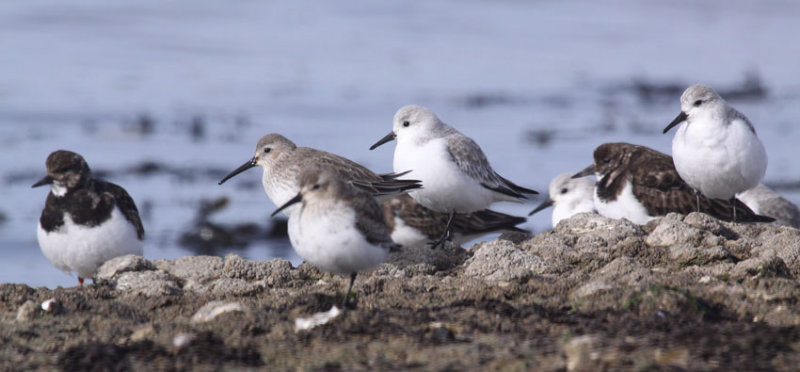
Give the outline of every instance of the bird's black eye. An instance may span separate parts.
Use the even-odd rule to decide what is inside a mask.
[[[402,125],[404,126],[402,127],[408,127],[410,126],[410,122],[408,121],[404,121]]]
[[[312,190],[317,190],[321,187],[320,186],[319,184],[315,184],[312,186]]]
[[[267,147],[263,149],[264,154],[265,153],[269,153],[271,152],[271,148]]]
[[[600,161],[604,164],[606,164],[610,163],[611,159],[609,158],[604,158]]]
[[[568,189],[566,188],[562,188],[560,191],[561,194],[566,194],[568,191]]]
[[[701,100],[697,99],[699,100],[694,101],[693,106],[697,107],[701,105],[702,104],[702,100]]]

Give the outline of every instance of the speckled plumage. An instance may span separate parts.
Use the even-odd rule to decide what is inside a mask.
[[[615,202],[628,189],[649,217],[663,216],[671,212],[686,214],[696,211],[696,194],[682,179],[676,170],[670,156],[646,147],[624,143],[606,143],[598,147],[594,152],[594,160],[593,169],[597,176],[595,188],[595,205],[599,213],[609,215],[602,210]],[[699,199],[700,203],[700,211],[724,220],[731,220],[733,216],[727,200],[711,199],[701,195]],[[737,220],[743,222],[771,222],[771,218],[757,215],[743,203],[737,200],[735,206],[737,213]]]
[[[420,246],[443,235],[449,215],[426,208],[415,201],[409,195],[399,195],[382,203],[384,218],[394,241],[404,246]],[[483,235],[505,231],[522,232],[529,232],[516,227],[516,225],[526,222],[525,218],[513,216],[487,209],[471,213],[455,215],[452,226],[454,243],[460,245]]]
[[[297,194],[299,187],[297,178],[301,171],[314,167],[335,172],[337,176],[376,197],[387,197],[421,187],[418,180],[398,179],[402,174],[393,173],[379,174],[374,173],[362,165],[340,156],[316,149],[305,147],[298,147],[291,141],[282,135],[274,133],[262,137],[257,144],[255,154],[251,160],[232,172],[222,180],[220,184],[239,173],[254,166],[259,166],[263,169],[262,182],[265,191],[272,202],[276,205],[280,206]]]
[[[290,215],[288,228],[290,241],[300,257],[323,271],[351,275],[351,287],[357,272],[373,268],[383,261],[390,250],[400,248],[392,240],[383,218],[383,214],[375,199],[368,193],[342,180],[334,171],[311,168],[302,171],[298,177],[299,191],[297,195],[281,206],[276,212],[293,205],[297,206]]]

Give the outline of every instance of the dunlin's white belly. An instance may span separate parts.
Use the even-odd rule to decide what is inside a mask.
[[[291,242],[300,257],[323,271],[342,274],[347,274],[375,267],[386,258],[386,249],[369,243],[355,227],[355,215],[352,209],[335,207],[323,209],[305,210],[300,209],[302,205],[298,203],[298,209],[290,215],[288,229]]]

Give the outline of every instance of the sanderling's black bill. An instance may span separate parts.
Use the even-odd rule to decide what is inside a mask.
[[[378,147],[385,143],[390,141],[395,140],[396,136],[394,132],[391,132],[385,136],[377,142],[370,147],[370,150],[373,150]]]

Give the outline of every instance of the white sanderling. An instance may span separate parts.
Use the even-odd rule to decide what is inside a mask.
[[[554,227],[562,220],[579,213],[590,212],[596,212],[593,199],[594,189],[594,181],[589,178],[584,177],[578,178],[572,178],[573,174],[569,173],[563,173],[554,178],[549,185],[549,197],[532,211],[528,215],[532,215],[548,207],[553,206],[552,217],[552,226]]]
[[[384,261],[389,250],[401,248],[391,238],[384,220],[382,211],[376,200],[368,193],[355,187],[339,178],[333,171],[316,168],[305,169],[298,177],[299,193],[275,210],[273,215],[290,206],[300,203],[299,208],[290,215],[288,226],[290,241],[300,257],[323,271],[340,274],[350,274],[350,282],[342,304],[344,310],[347,299],[358,272],[372,268]]]
[[[143,255],[143,246],[144,230],[134,201],[121,186],[92,177],[89,167],[81,155],[70,151],[58,150],[51,153],[46,160],[47,175],[31,186],[36,187],[50,184],[50,190],[38,224],[37,235],[39,244],[44,255],[55,267],[68,273],[75,272],[78,277],[79,286],[83,284],[85,278],[93,278],[98,267],[111,258],[129,254]]]
[[[392,240],[405,247],[411,247],[418,248],[433,240],[438,239],[443,234],[447,224],[448,214],[434,211],[421,205],[408,195],[399,195],[383,202],[382,205],[386,223],[390,231]],[[515,226],[525,222],[525,218],[513,216],[487,209],[470,213],[458,213],[454,216],[452,224],[452,242],[459,246],[472,240],[488,234],[504,232],[513,232],[530,233]]]
[[[356,186],[365,190],[374,196],[385,198],[420,187],[419,181],[406,179],[397,179],[403,173],[376,174],[359,164],[343,157],[323,151],[306,147],[297,147],[293,142],[281,135],[273,133],[262,137],[257,144],[255,154],[252,158],[219,181],[220,185],[229,179],[246,170],[259,165],[263,170],[262,184],[267,195],[276,206],[282,205],[296,195],[299,191],[298,176],[302,170],[314,167],[331,170],[344,180],[352,183]]]
[[[575,175],[576,178],[595,174],[597,178],[594,191],[594,204],[599,214],[611,218],[625,218],[637,224],[643,224],[657,217],[672,212],[687,214],[696,210],[696,202],[700,205],[701,211],[718,218],[729,221],[734,219],[728,201],[721,199],[711,199],[699,194],[695,199],[695,193],[681,178],[675,168],[671,157],[646,147],[624,143],[606,143],[597,147],[594,152],[594,163]],[[733,198],[733,205],[736,210],[738,220],[745,222],[770,222],[774,219],[756,214],[742,202]]]
[[[800,228],[800,211],[796,205],[765,185],[760,183],[754,188],[737,194],[737,198],[750,207],[755,213],[771,217],[776,219],[775,223],[779,225],[790,226],[796,228]]]
[[[767,154],[750,121],[741,113],[733,108],[712,89],[703,85],[693,85],[685,90],[680,99],[682,112],[662,131],[665,133],[678,124],[682,123],[673,139],[672,146],[672,154],[677,171],[687,184],[702,194],[713,199],[723,199],[732,201],[736,194],[755,187],[764,176],[767,165]],[[733,216],[736,221],[736,209]]]
[[[525,194],[537,194],[537,192],[517,185],[501,176],[494,171],[480,147],[475,141],[442,122],[432,111],[422,107],[411,105],[399,109],[393,118],[393,131],[369,148],[373,149],[396,138],[397,143],[394,155],[394,171],[411,170],[408,176],[422,181],[422,188],[410,191],[409,195],[422,205],[436,211],[450,214],[445,232],[432,246],[437,247],[448,238],[455,213],[467,213],[485,209],[491,204],[498,201],[513,201],[518,202],[526,198]]]

